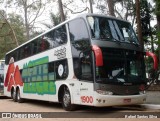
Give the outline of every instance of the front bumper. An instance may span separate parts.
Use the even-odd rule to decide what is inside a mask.
[[[136,95],[128,95],[124,96],[114,95],[104,95],[96,94],[96,96],[94,96],[94,106],[97,107],[113,106],[124,105],[128,105],[139,104],[143,104],[146,100],[146,94]]]

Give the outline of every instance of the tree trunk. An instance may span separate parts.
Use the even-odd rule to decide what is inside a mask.
[[[142,51],[144,50],[144,43],[142,35],[142,29],[141,25],[140,12],[140,4],[139,0],[136,0],[136,9],[137,23],[137,27],[138,37]]]
[[[59,8],[59,10],[61,18],[61,22],[65,21],[65,17],[63,9],[62,0],[58,0]]]
[[[26,0],[23,4],[24,12],[25,26],[26,30],[26,36],[28,41],[30,39],[30,35],[29,30],[30,32],[29,26],[28,19],[27,15],[28,17],[27,12],[27,7],[28,9],[27,5],[27,1]]]
[[[157,28],[160,32],[160,15],[157,15]]]
[[[31,39],[30,38],[29,29],[29,27],[27,15],[27,8],[25,8],[25,29],[26,27],[27,40]]]
[[[114,11],[114,1],[112,0],[107,0],[109,11],[109,13],[111,16],[115,16]]]
[[[93,1],[91,0],[89,0],[90,8],[90,12],[93,13],[93,6],[92,5]]]
[[[153,36],[150,23],[149,24],[150,33],[151,41],[151,50],[154,54],[155,49],[154,51],[154,43]]]
[[[158,45],[158,52],[159,62],[160,64],[160,15],[157,15],[157,25],[158,37],[158,42],[159,40]]]

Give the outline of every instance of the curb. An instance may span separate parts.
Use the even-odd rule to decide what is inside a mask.
[[[160,111],[160,105],[158,104],[142,104],[140,105],[147,109],[159,109]]]

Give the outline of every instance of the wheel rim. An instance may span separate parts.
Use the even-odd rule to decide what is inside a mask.
[[[20,100],[20,91],[18,91],[17,96],[17,100]]]
[[[65,92],[63,98],[63,102],[65,107],[68,107],[69,106],[71,101],[70,94],[67,92]]]
[[[17,92],[13,91],[13,100],[17,99],[16,98],[16,93]]]

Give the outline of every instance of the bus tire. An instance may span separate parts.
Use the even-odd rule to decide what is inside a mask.
[[[16,94],[16,98],[18,102],[18,103],[22,103],[23,102],[23,98],[22,100],[20,93],[20,89],[17,89]]]
[[[17,102],[16,96],[16,92],[14,88],[12,88],[11,92],[11,96],[14,102]]]
[[[64,86],[64,89],[62,99],[62,103],[63,109],[65,109],[67,111],[71,111],[75,110],[76,106],[72,104],[71,103],[71,97],[68,87]]]

